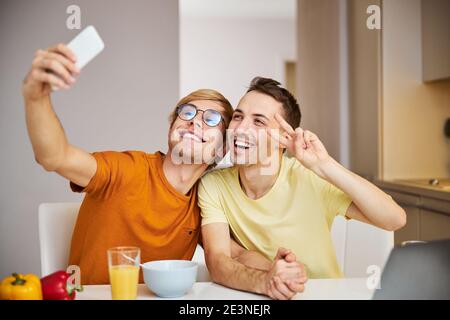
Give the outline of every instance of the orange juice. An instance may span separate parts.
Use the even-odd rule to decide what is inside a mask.
[[[109,274],[111,286],[112,298],[114,300],[132,300],[136,299],[137,293],[137,287],[139,275],[139,267],[131,265],[118,265],[114,266],[109,266]]]

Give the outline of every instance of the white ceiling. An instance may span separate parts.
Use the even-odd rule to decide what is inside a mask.
[[[242,18],[268,18],[291,19],[295,19],[296,15],[296,0],[179,0],[180,14],[181,17],[219,17]]]

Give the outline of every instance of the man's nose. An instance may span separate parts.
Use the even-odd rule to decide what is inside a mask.
[[[201,115],[200,111],[194,118],[190,120],[190,125],[192,125],[194,129],[202,129],[203,127],[202,113]]]

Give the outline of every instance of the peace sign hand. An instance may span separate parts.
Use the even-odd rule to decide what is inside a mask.
[[[304,130],[300,127],[296,128],[295,130],[285,121],[281,115],[276,114],[275,119],[280,125],[284,132],[281,133],[277,130],[267,130],[268,134],[276,141],[286,148],[288,152],[295,156],[298,161],[307,168],[320,175],[320,168],[322,164],[327,162],[331,158],[328,154],[323,144],[315,134],[308,130]]]

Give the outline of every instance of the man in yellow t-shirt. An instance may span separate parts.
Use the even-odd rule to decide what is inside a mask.
[[[304,167],[294,158],[282,156],[279,174],[270,190],[258,199],[252,199],[242,190],[239,181],[239,171],[237,167],[216,171],[206,175],[201,181],[199,193],[199,204],[202,210],[202,226],[214,223],[224,223],[228,224],[236,240],[250,250],[258,251],[271,260],[275,257],[279,246],[291,249],[305,266],[309,278],[333,278],[342,277],[335,255],[330,235],[331,226],[336,213],[344,216],[351,202],[350,198],[340,190],[320,178]]]
[[[234,167],[209,173],[203,177],[199,185],[198,196],[202,217],[202,234],[208,267],[214,281],[233,288],[265,294],[276,299],[289,299],[298,292],[302,292],[307,278],[338,278],[343,276],[337,262],[330,234],[333,221],[337,215],[371,224],[387,230],[395,230],[406,224],[406,216],[403,210],[386,194],[369,182],[346,169],[329,156],[324,146],[315,134],[299,127],[301,116],[299,107],[294,97],[275,80],[263,78],[255,78],[234,112],[228,131],[228,146]],[[273,278],[269,285],[264,280],[270,272],[271,265],[256,255],[244,265],[230,258],[230,232],[233,238],[246,249],[260,253],[274,263],[294,271]],[[285,156],[285,149],[294,157]]]

